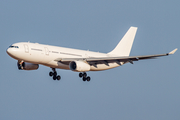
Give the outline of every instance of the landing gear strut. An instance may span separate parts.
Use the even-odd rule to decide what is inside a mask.
[[[86,72],[85,72],[81,73],[79,73],[79,77],[82,78],[83,81],[87,81],[86,80],[89,82],[91,78],[89,76],[88,77]]]
[[[61,79],[61,78],[59,74],[58,76],[55,68],[52,68],[52,70],[53,71],[49,72],[49,76],[53,77],[53,80],[57,80],[55,79],[59,80]]]

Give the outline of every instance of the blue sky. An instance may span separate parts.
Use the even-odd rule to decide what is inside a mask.
[[[78,77],[78,73],[65,70],[56,70],[62,77],[62,81],[54,81],[48,75],[50,68],[41,65],[39,69],[35,71],[19,71],[17,68],[17,61],[9,57],[6,53],[8,46],[14,43],[27,41],[53,45],[107,53],[113,49],[129,28],[131,26],[139,27],[138,29],[132,50],[131,55],[139,55],[156,54],[169,52],[175,48],[180,48],[179,32],[180,24],[180,10],[179,6],[180,2],[175,0],[171,1],[155,0],[157,1],[131,0],[93,0],[63,1],[33,0],[29,1],[25,0],[0,0],[0,46],[1,61],[0,84],[0,120],[37,120],[41,119],[46,120],[50,119],[55,120],[59,119],[68,120],[76,119],[97,120],[104,119],[102,120],[117,119],[130,120],[134,119],[143,120],[167,120],[171,119],[176,120],[180,120],[180,93],[180,79],[179,50],[173,55],[153,60],[149,60],[134,62],[134,65],[126,64],[120,67],[105,71],[95,72],[88,72],[92,79],[90,82],[84,82]]]

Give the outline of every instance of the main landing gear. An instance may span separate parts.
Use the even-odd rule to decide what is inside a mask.
[[[50,75],[53,79],[54,80],[60,80],[61,78],[61,77],[59,74],[58,76],[55,68],[52,68],[52,71],[49,72],[49,77]],[[79,77],[82,78],[83,81],[88,81],[88,83],[91,79],[89,76],[88,77],[86,72],[82,72],[84,73],[79,73]]]
[[[58,76],[55,68],[52,68],[52,70],[53,71],[49,72],[49,76],[53,77],[53,80],[57,80],[55,79],[59,80],[61,79],[61,78],[59,74]]]
[[[89,82],[91,78],[89,76],[88,77],[86,72],[85,72],[81,73],[79,73],[79,77],[82,78],[83,81],[87,81],[86,80]]]

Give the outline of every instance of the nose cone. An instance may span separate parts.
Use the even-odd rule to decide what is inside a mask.
[[[9,49],[8,47],[6,51],[9,56],[15,59],[18,59],[19,55],[21,55],[20,48],[19,50],[18,44],[14,44],[10,46],[9,45]]]
[[[6,51],[8,55],[14,58],[15,56],[15,50],[12,48],[8,48]]]
[[[6,51],[9,56],[11,53],[11,51],[9,47]]]

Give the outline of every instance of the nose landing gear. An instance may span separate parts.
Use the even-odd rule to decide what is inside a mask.
[[[58,76],[55,68],[54,69],[53,67],[51,72],[49,72],[49,76],[53,77],[53,80],[57,80],[55,79],[60,80],[61,78],[61,76],[59,74]]]
[[[83,81],[88,81],[89,82],[91,78],[89,76],[88,77],[86,72],[85,72],[81,73],[79,73],[79,77],[82,78]]]

